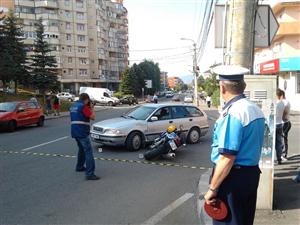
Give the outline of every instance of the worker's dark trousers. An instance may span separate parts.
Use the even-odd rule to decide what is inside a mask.
[[[224,201],[228,208],[228,215],[225,219],[221,221],[213,220],[213,225],[252,225],[254,221],[256,205],[257,191],[260,175],[261,172],[258,166],[234,166],[219,188],[218,195],[217,197]]]

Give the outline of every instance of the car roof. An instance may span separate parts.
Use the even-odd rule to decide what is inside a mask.
[[[189,105],[177,103],[160,103],[156,104],[152,103],[154,104],[148,103],[150,104],[144,104],[143,106],[153,107],[154,108],[158,108],[172,106],[189,106],[196,107],[193,105]]]

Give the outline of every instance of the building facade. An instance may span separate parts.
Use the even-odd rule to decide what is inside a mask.
[[[51,46],[57,61],[57,68],[62,90],[67,90],[78,94],[80,86],[105,87],[115,91],[118,88],[122,74],[128,64],[128,28],[127,11],[123,4],[123,0],[15,0],[0,0],[0,6],[4,9],[12,9],[18,17],[22,19],[24,24],[24,32],[25,42],[29,55],[32,54],[32,46],[36,37],[34,25],[35,21],[42,17],[45,28],[45,36]]]
[[[172,89],[176,88],[177,85],[184,84],[184,83],[181,78],[177,77],[168,77],[168,87]]]
[[[160,80],[161,90],[165,90],[168,86],[168,72],[161,71],[160,76]]]
[[[278,31],[270,47],[263,49],[256,49],[255,54],[255,74],[266,74],[278,76],[278,87],[286,92],[286,97],[291,103],[291,109],[294,111],[300,111],[300,2],[293,2],[285,1],[274,5],[273,10],[274,14],[280,26]]]

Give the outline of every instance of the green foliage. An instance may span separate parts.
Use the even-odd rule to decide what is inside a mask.
[[[21,20],[14,15],[13,11],[9,11],[8,15],[0,19],[0,50],[1,48],[0,55],[0,79],[4,85],[9,82],[13,81],[17,84],[19,82],[24,84],[27,80],[28,75],[25,64],[26,64],[26,54],[25,47],[22,41],[23,32],[22,31],[23,24],[22,24]],[[17,90],[16,86],[15,84],[15,90]]]
[[[212,105],[215,106],[219,106],[220,104],[220,89],[218,89],[220,88],[216,89],[213,93],[211,97],[212,101]]]
[[[160,69],[158,63],[154,63],[153,61],[145,60],[138,65],[138,66],[143,72],[144,76],[144,80],[152,80],[152,88],[148,90],[147,89],[147,94],[153,94],[158,91],[160,90]]]
[[[31,59],[32,60],[31,67],[31,78],[30,83],[31,81],[32,86],[40,91],[40,93],[45,94],[46,91],[51,90],[57,90],[59,84],[57,76],[56,67],[56,61],[55,56],[52,56],[50,47],[48,43],[44,38],[44,28],[41,17],[36,24],[36,32],[37,36],[34,43],[34,53]]]

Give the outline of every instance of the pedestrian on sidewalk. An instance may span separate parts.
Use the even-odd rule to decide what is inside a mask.
[[[51,95],[47,95],[46,98],[46,114],[47,116],[52,114],[52,101],[51,103],[52,99]]]
[[[219,74],[220,94],[226,103],[222,111],[221,116],[216,122],[214,130],[211,157],[214,167],[210,182],[209,189],[204,197],[207,204],[213,205],[217,198],[223,201],[227,205],[228,211],[227,217],[222,220],[213,220],[213,225],[252,225],[254,221],[256,205],[257,191],[260,175],[259,163],[264,136],[264,128],[265,120],[264,115],[260,108],[254,103],[248,100],[243,93],[245,89],[244,74],[250,71],[245,68],[237,66],[226,66],[219,66],[214,69],[214,73]]]
[[[82,93],[79,97],[79,101],[75,102],[70,108],[71,126],[71,136],[75,139],[78,146],[78,151],[77,162],[75,170],[79,172],[85,171],[86,179],[89,180],[98,180],[101,178],[94,174],[95,168],[95,162],[93,154],[93,150],[89,136],[90,132],[90,120],[95,120],[95,111],[88,94]]]
[[[53,106],[54,112],[54,116],[59,116],[60,114],[60,102],[59,98],[55,95],[54,94],[53,101]]]
[[[289,101],[287,100],[285,96],[285,92],[283,90],[282,92],[282,98],[281,98],[284,104],[285,108],[284,107],[283,120],[283,134],[284,142],[283,155],[282,153],[283,160],[287,160],[288,152],[288,134],[291,128],[290,115],[290,110],[291,106]]]
[[[282,153],[284,145],[283,140],[283,116],[285,108],[284,102],[282,100],[283,96],[283,92],[281,89],[277,89],[276,94],[277,98],[276,109],[276,135],[275,146],[277,162],[279,164],[283,163],[282,162]]]
[[[209,94],[206,99],[206,102],[209,109],[211,106],[211,98]]]
[[[158,102],[158,97],[156,93],[155,93],[152,100],[156,105]]]

